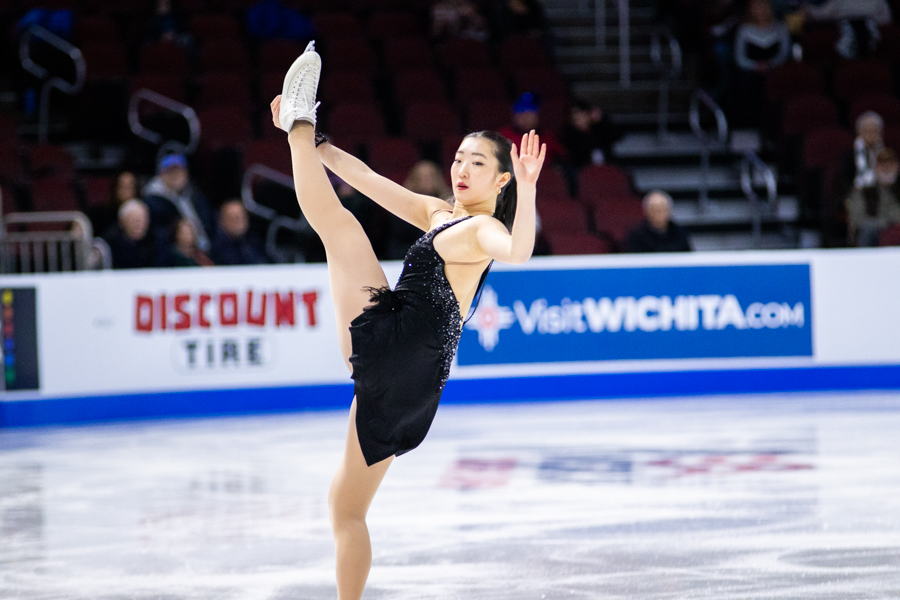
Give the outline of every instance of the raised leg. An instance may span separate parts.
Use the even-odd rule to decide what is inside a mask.
[[[387,285],[387,280],[363,228],[353,215],[342,206],[334,191],[315,150],[313,126],[299,120],[292,129],[288,137],[291,150],[293,171],[296,192],[301,210],[324,244],[336,316],[340,348],[345,361],[350,369],[349,358],[351,351],[349,328],[350,322],[360,314],[369,301],[369,296],[364,287],[381,287]]]
[[[356,399],[351,408],[344,456],[329,491],[329,506],[332,526],[336,547],[338,600],[357,600],[361,598],[371,565],[371,545],[365,517],[376,492],[393,459],[390,457],[371,466],[367,466],[358,442],[355,420],[356,412]]]

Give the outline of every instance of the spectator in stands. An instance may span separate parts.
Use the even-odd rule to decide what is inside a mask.
[[[192,224],[187,219],[181,219],[175,224],[174,243],[170,247],[164,261],[165,266],[179,267],[196,266],[214,266],[213,261],[198,247],[196,232]]]
[[[216,264],[223,265],[242,265],[263,264],[269,262],[262,242],[249,229],[249,218],[246,210],[240,200],[234,199],[225,202],[220,209],[219,218],[219,229],[212,247],[211,257]]]
[[[451,39],[470,39],[480,41],[487,41],[489,34],[486,20],[474,3],[469,0],[440,0],[431,7],[431,34],[433,39],[439,42]]]
[[[643,200],[645,219],[634,229],[629,234],[626,241],[626,252],[673,252],[690,251],[691,249],[686,231],[671,220],[672,199],[666,192],[655,190],[647,194]]]
[[[762,118],[765,105],[764,96],[765,74],[772,68],[784,63],[789,56],[791,48],[791,40],[786,24],[776,20],[770,0],[749,0],[745,22],[737,28],[735,43],[735,61],[738,68],[736,83],[736,115],[738,123],[745,126],[758,126],[762,124]]]
[[[178,154],[171,154],[163,157],[160,162],[157,175],[143,188],[143,198],[150,210],[152,227],[160,239],[167,243],[171,242],[175,227],[175,223],[183,218],[191,222],[197,234],[198,245],[204,252],[209,251],[211,233],[215,231],[213,213],[205,196],[191,184],[186,158]]]
[[[711,83],[710,92],[714,99],[722,105],[726,104],[724,97],[732,88],[735,68],[734,63],[734,44],[736,31],[742,20],[739,1],[735,0],[714,0],[707,5],[706,16],[707,27],[706,32],[710,45],[710,61],[713,72],[709,77]]]
[[[602,109],[591,105],[585,101],[576,100],[570,109],[569,116],[564,126],[561,138],[561,142],[565,149],[568,159],[568,163],[577,169],[593,164],[603,164],[611,158],[613,145],[620,135],[616,128]]]
[[[420,194],[448,200],[448,207],[452,207],[450,200],[453,194],[443,177],[440,168],[433,161],[423,160],[416,163],[411,169],[402,185],[407,189]],[[403,259],[408,249],[423,235],[423,231],[390,213],[388,219],[390,236],[388,244],[387,255],[389,259],[399,260]]]
[[[154,11],[148,25],[147,35],[147,39],[153,42],[157,42],[161,41],[185,44],[189,42],[189,37],[184,32],[182,21],[171,0],[157,0],[154,4]]]
[[[540,0],[494,0],[490,5],[491,17],[491,27],[496,39],[501,40],[513,35],[527,35],[535,37],[545,37],[547,25],[542,6]]]
[[[814,20],[836,21],[841,33],[836,46],[837,53],[846,58],[865,58],[873,52],[881,38],[878,27],[891,24],[892,18],[890,6],[886,0],[829,0],[817,4],[809,3],[804,8],[805,17]]]
[[[553,132],[540,126],[539,104],[533,94],[526,92],[513,105],[512,125],[502,128],[500,133],[518,145],[521,141],[523,135],[533,130],[539,135],[542,143],[546,143],[546,162],[551,164],[566,157],[566,149],[559,141]]]
[[[125,202],[119,210],[118,225],[111,231],[107,241],[111,252],[114,269],[146,268],[159,266],[161,262],[157,242],[150,228],[150,217],[149,210],[145,203],[136,199],[132,199]]]
[[[139,197],[137,176],[130,171],[121,171],[111,181],[107,202],[98,206],[89,207],[86,212],[91,221],[94,233],[98,235],[103,235],[116,224],[120,207],[128,200]]]
[[[854,142],[853,148],[846,153],[842,159],[835,181],[835,192],[838,198],[848,197],[852,190],[874,185],[875,181],[875,170],[876,158],[884,147],[883,138],[884,123],[880,115],[872,111],[868,111],[858,117],[856,123],[857,137]]]
[[[867,247],[879,245],[879,238],[882,231],[891,225],[900,224],[900,188],[897,181],[900,164],[896,153],[892,149],[886,148],[879,151],[874,169],[875,179],[871,185],[854,189],[845,202],[848,218],[848,241],[851,246]]]

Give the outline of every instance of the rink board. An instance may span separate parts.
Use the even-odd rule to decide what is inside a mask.
[[[521,267],[497,265],[492,271],[478,309],[466,325],[444,403],[460,403],[802,391],[900,389],[900,313],[895,304],[900,295],[900,252],[896,249],[719,253],[538,258]],[[326,409],[349,406],[353,388],[340,355],[325,265],[286,265],[15,276],[0,277],[0,300],[3,306],[3,383],[0,425],[8,426],[181,416]],[[395,281],[401,264],[385,263],[389,281]]]

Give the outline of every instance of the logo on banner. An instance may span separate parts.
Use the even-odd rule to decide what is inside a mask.
[[[318,325],[318,292],[314,290],[259,290],[249,289],[242,292],[228,290],[217,292],[188,292],[173,294],[136,294],[134,305],[134,332],[139,335],[173,335],[175,340],[172,352],[174,361],[179,370],[190,372],[202,372],[248,368],[255,369],[271,364],[275,357],[275,346],[271,336],[272,332],[295,329],[301,327],[315,329]]]
[[[773,266],[693,267],[575,271],[503,272],[492,274],[492,285],[485,286],[479,306],[464,328],[477,333],[477,345],[465,332],[460,344],[459,364],[635,359],[640,358],[696,358],[750,356],[811,356],[809,266],[779,265]]]

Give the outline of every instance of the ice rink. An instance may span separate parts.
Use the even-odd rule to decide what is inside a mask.
[[[391,600],[729,599],[875,599],[900,597],[900,394],[834,394],[461,406],[443,405],[424,445],[394,462],[369,514],[375,560],[365,598]],[[327,489],[342,450],[346,413],[305,413],[0,431],[0,599],[9,600],[89,599],[94,600],[305,600],[334,598],[332,544],[326,506]]]

